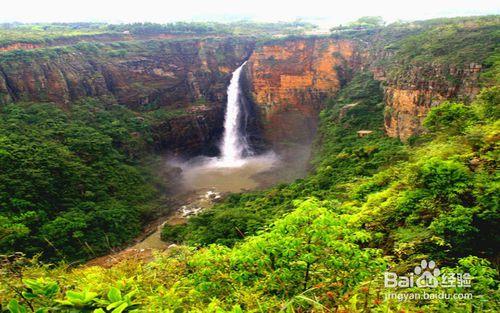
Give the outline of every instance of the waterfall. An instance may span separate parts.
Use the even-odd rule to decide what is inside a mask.
[[[240,127],[241,115],[240,100],[241,95],[240,82],[240,76],[242,69],[246,63],[246,61],[233,72],[227,91],[227,104],[225,116],[223,138],[220,146],[221,156],[219,164],[223,166],[229,166],[229,167],[242,165],[244,163],[243,156],[244,151],[249,149],[245,139],[241,134]]]
[[[255,174],[267,171],[281,164],[277,155],[272,151],[256,154],[251,150],[245,133],[248,120],[252,115],[250,103],[246,103],[240,84],[241,72],[246,63],[245,62],[233,72],[227,91],[227,104],[225,114],[223,135],[219,146],[221,154],[217,157],[199,156],[185,162],[181,161],[171,160],[172,165],[182,169],[182,185],[189,190],[208,190],[224,192],[237,192],[247,189],[260,187],[261,182],[253,178]]]

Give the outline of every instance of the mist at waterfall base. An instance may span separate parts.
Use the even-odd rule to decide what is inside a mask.
[[[200,190],[204,189],[215,190],[219,192],[238,192],[244,190],[249,190],[270,185],[279,181],[279,176],[272,173],[279,171],[287,165],[275,152],[271,151],[255,155],[241,131],[241,115],[240,98],[242,94],[240,84],[240,74],[246,62],[233,72],[231,80],[227,90],[227,103],[224,124],[224,132],[219,146],[221,155],[217,157],[200,156],[187,160],[170,159],[169,164],[182,170],[183,187],[188,190]]]

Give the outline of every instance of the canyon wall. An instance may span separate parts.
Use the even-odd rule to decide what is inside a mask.
[[[132,43],[122,43],[97,46],[82,46],[13,52],[0,54],[0,104],[19,101],[43,101],[66,105],[80,98],[110,96],[115,97],[118,102],[134,109],[140,108],[147,105],[160,107],[167,106],[181,106],[195,101],[220,102],[225,96],[225,89],[231,73],[252,52],[253,42],[249,40],[214,40],[151,41]]]
[[[353,42],[348,40],[337,40],[326,38],[304,38],[269,41],[257,47],[248,62],[247,74],[251,83],[251,93],[254,101],[260,110],[263,123],[264,138],[273,143],[288,141],[307,141],[312,138],[316,127],[318,114],[328,98],[334,96],[341,87],[344,81],[349,80],[353,69],[359,68],[360,58]]]
[[[449,99],[456,99],[469,102],[479,91],[479,75],[483,66],[473,63],[464,68],[448,67],[435,67],[425,69],[421,67],[408,68],[396,78],[388,79],[383,68],[372,68],[375,78],[383,83],[385,95],[385,129],[388,136],[397,137],[404,141],[413,135],[421,134],[424,130],[422,123],[429,110],[443,101]]]
[[[478,92],[478,77],[482,69],[480,60],[465,67],[421,66],[396,65],[399,74],[388,73],[388,68],[380,65],[394,56],[385,49],[373,49],[379,39],[360,40],[356,38],[344,39],[329,37],[301,37],[262,41],[256,47],[255,38],[209,38],[137,40],[111,42],[115,40],[127,40],[121,34],[118,38],[98,38],[108,43],[81,43],[64,47],[43,48],[18,46],[17,50],[0,52],[0,104],[22,101],[53,102],[64,107],[81,98],[94,97],[109,99],[139,112],[163,108],[186,111],[169,118],[154,127],[157,148],[181,152],[200,153],[216,141],[222,132],[226,91],[232,71],[248,58],[242,81],[248,103],[244,106],[253,113],[250,120],[246,123],[252,142],[262,146],[261,137],[271,144],[310,141],[314,135],[319,111],[358,70],[370,70],[382,84],[385,94],[385,128],[388,135],[405,140],[411,136],[423,132],[422,121],[431,107],[449,98],[470,99]]]
[[[151,41],[125,42],[92,45],[82,44],[74,46],[29,50],[20,50],[0,53],[0,104],[23,101],[34,102],[52,102],[63,107],[85,97],[95,97],[113,101],[140,112],[161,108],[178,112],[183,110],[186,114],[176,114],[154,127],[157,146],[162,149],[180,152],[198,153],[215,140],[222,130],[226,89],[232,73],[252,52],[254,45],[254,40],[241,38],[233,39],[216,39],[157,40]]]
[[[250,75],[253,80],[253,97],[262,111],[266,137],[272,140],[299,137],[313,130],[315,113],[339,88],[359,71],[371,71],[376,80],[380,81],[385,94],[385,131],[390,136],[406,140],[425,131],[421,123],[431,108],[446,100],[469,102],[480,90],[479,76],[494,62],[498,49],[498,34],[500,19],[496,16],[485,16],[435,20],[406,23],[396,23],[382,27],[341,28],[327,37],[308,37],[268,41],[258,47],[250,59]]]
[[[381,82],[385,97],[385,128],[388,135],[406,141],[410,136],[423,133],[422,122],[430,108],[448,99],[455,99],[469,101],[479,92],[479,77],[482,67],[479,63],[485,61],[477,56],[477,63],[467,64],[465,67],[434,65],[431,59],[420,66],[392,62],[394,55],[384,49],[376,49],[381,39],[375,36],[366,40],[324,38],[299,38],[269,41],[257,47],[249,59],[248,76],[251,82],[251,96],[261,113],[264,137],[271,143],[291,141],[305,141],[311,138],[314,133],[319,112],[327,100],[335,95],[345,82],[349,81],[357,71],[367,70],[372,72],[375,79]]]
[[[203,155],[214,155],[218,154],[217,143],[223,131],[224,111],[224,106],[221,104],[213,104],[209,106],[202,105],[193,107],[188,110],[188,114],[184,114],[173,118],[166,119],[160,123],[153,125],[151,129],[155,148],[159,151],[167,151],[171,154],[176,155],[190,156]]]

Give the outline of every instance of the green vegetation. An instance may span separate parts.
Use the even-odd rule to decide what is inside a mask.
[[[54,312],[80,311],[111,312],[119,306],[121,311],[197,311],[220,312],[315,311],[326,312],[337,309],[352,312],[397,310],[435,312],[495,311],[498,300],[498,272],[491,263],[497,256],[499,220],[497,157],[499,126],[498,108],[500,88],[486,88],[470,106],[457,103],[446,103],[431,110],[425,123],[430,133],[416,140],[409,146],[384,136],[380,128],[383,116],[379,86],[368,74],[361,73],[352,80],[322,114],[319,138],[316,144],[315,171],[308,178],[262,192],[232,195],[223,203],[191,219],[186,226],[168,227],[163,230],[163,237],[199,248],[182,245],[160,254],[151,263],[123,262],[111,269],[50,267],[18,255],[5,257],[1,276],[5,303],[11,312],[44,308]],[[468,272],[474,276],[472,288],[414,288],[400,292],[423,292],[472,293],[475,297],[469,301],[457,301],[452,299],[402,302],[384,297],[382,273],[387,266],[404,275],[423,258],[435,260],[443,272]],[[357,137],[357,130],[374,130],[369,136]]]
[[[378,28],[382,27],[385,23],[382,18],[383,17],[377,16],[366,16],[360,18],[355,21],[351,22],[344,26],[342,25],[331,28],[330,31],[333,32],[349,30],[364,30],[374,28]]]
[[[499,16],[490,18],[479,18],[472,20],[466,20],[461,23],[444,23],[441,25],[430,27],[426,24],[422,32],[416,35],[407,37],[400,41],[390,46],[389,49],[395,49],[399,51],[398,55],[402,61],[409,61],[413,63],[424,63],[431,59],[436,63],[451,65],[460,65],[484,59],[493,53],[500,38],[500,30],[498,26],[500,20]]]
[[[4,254],[22,250],[29,255],[42,252],[44,259],[78,260],[101,254],[113,247],[123,244],[139,233],[143,218],[151,209],[151,200],[158,196],[151,183],[152,179],[145,168],[139,165],[138,159],[145,149],[148,133],[148,125],[128,110],[118,105],[106,107],[96,100],[86,100],[71,107],[68,113],[51,104],[13,104],[2,107],[0,113],[0,227],[0,251]],[[132,137],[132,133],[142,134]]]
[[[414,78],[408,71],[409,69],[419,67],[421,73],[434,73],[446,76],[450,69],[461,69],[466,68],[477,60],[484,60],[491,56],[498,55],[498,42],[500,38],[500,16],[488,16],[484,17],[477,17],[446,19],[438,19],[426,21],[409,23],[395,23],[380,29],[377,37],[382,39],[375,45],[375,49],[383,50],[387,56],[379,61],[379,66],[386,68],[389,79],[397,79],[401,81],[410,80]],[[451,76],[442,78],[454,82]]]
[[[43,46],[64,45],[71,45],[83,41],[103,41],[126,40],[129,34],[138,38],[148,38],[161,35],[216,36],[262,36],[302,34],[316,27],[311,24],[298,21],[292,22],[262,23],[246,21],[228,23],[204,22],[179,22],[163,24],[151,23],[116,24],[92,23],[68,23],[32,24],[10,23],[0,24],[0,48],[18,43],[29,44],[38,44]]]
[[[162,207],[159,190],[164,188],[168,182],[161,181],[152,174],[156,161],[152,154],[153,140],[152,128],[175,117],[189,114],[183,109],[171,110],[164,108],[137,113],[117,104],[106,104],[101,100],[90,98],[74,103],[67,112],[52,103],[19,103],[4,105],[0,111],[0,253],[7,254],[22,251],[31,257],[42,252],[41,259],[46,260],[82,261],[102,254],[115,247],[125,244],[138,235],[144,223],[150,219],[157,209]]]
[[[494,63],[498,61],[498,43],[500,39],[500,19],[498,15],[489,16],[444,18],[410,22],[397,22],[384,26],[382,21],[376,17],[364,17],[345,26],[333,27],[330,34],[334,38],[355,40],[363,44],[369,43],[371,52],[378,58],[373,65],[383,69],[389,81],[396,81],[400,84],[415,82],[420,75],[429,76],[434,76],[433,80],[455,85],[460,78],[463,69],[468,69],[471,63],[486,60],[482,65],[488,68],[493,67]],[[494,84],[494,80],[489,80],[488,86]],[[488,76],[484,76],[483,80],[488,80]]]
[[[50,43],[55,40],[60,39],[68,39],[85,36],[90,36],[104,33],[106,30],[106,25],[97,23],[70,23],[32,24],[10,23],[0,24],[0,47],[15,43],[28,43],[35,44]]]
[[[133,34],[141,35],[164,34],[192,34],[201,35],[205,34],[232,35],[260,35],[264,34],[268,35],[279,34],[300,34],[307,30],[314,29],[314,25],[300,21],[292,22],[264,23],[245,21],[226,23],[208,22],[179,22],[164,24],[146,23],[142,23],[115,25],[109,25],[108,29],[115,31],[127,31]]]

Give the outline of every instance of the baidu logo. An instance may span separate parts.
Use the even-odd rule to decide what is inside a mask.
[[[422,260],[420,266],[416,266],[414,269],[414,273],[420,276],[416,280],[416,285],[419,287],[433,287],[431,288],[437,287],[439,283],[437,278],[438,278],[440,274],[440,270],[436,266],[434,261],[427,262],[426,260]]]
[[[399,276],[393,272],[384,272],[384,286],[387,288],[408,288],[415,287],[424,288],[449,287],[470,287],[472,276],[468,273],[442,273],[434,261],[423,260],[414,268],[413,272],[403,276]]]

